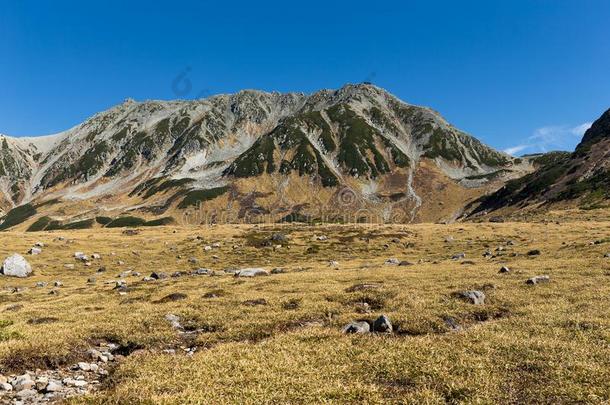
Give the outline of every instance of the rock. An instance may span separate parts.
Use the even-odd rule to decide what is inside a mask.
[[[269,240],[275,242],[286,242],[288,241],[288,237],[285,235],[281,233],[273,233],[269,239]]]
[[[526,284],[533,285],[541,283],[546,283],[550,282],[550,277],[547,275],[542,275],[540,276],[536,276],[531,278],[526,281]]]
[[[467,301],[475,305],[483,305],[486,297],[484,292],[476,290],[471,290],[473,291],[464,291],[456,293],[457,297]]]
[[[12,385],[6,382],[0,382],[0,391],[12,391],[13,389]]]
[[[62,287],[63,285],[64,284],[60,281],[55,281],[54,283],[54,287]]]
[[[35,287],[42,288],[46,287],[48,283],[44,282],[37,282]]]
[[[243,302],[242,304],[248,306],[254,306],[263,305],[267,305],[267,301],[263,298],[259,298],[259,299],[248,300]]]
[[[166,273],[160,272],[154,272],[152,273],[151,273],[150,277],[156,280],[165,279],[166,279],[169,277]]]
[[[445,323],[450,330],[455,332],[460,331],[463,329],[454,318],[449,316],[446,316],[442,318]]]
[[[459,254],[455,254],[450,258],[453,260],[457,260],[462,259],[466,257],[466,254],[464,253],[457,253]]]
[[[488,250],[487,251],[486,250],[482,256],[485,258],[488,258],[493,256],[492,252]]]
[[[213,243],[211,246],[216,249],[216,248],[220,248],[221,244],[220,246],[220,243],[216,242],[217,243]]]
[[[193,275],[211,275],[209,276],[215,275],[215,272],[213,270],[206,268],[199,268],[190,273]]]
[[[45,244],[41,242],[37,242],[33,245],[36,247],[37,247],[41,248],[45,246]]]
[[[604,258],[610,258],[610,251],[608,254],[607,252],[604,256]]]
[[[382,333],[391,333],[393,332],[393,328],[391,322],[387,316],[385,315],[381,315],[380,317],[376,319],[373,323],[373,332]]]
[[[399,265],[400,263],[400,261],[396,258],[389,258],[383,263],[386,265]]]
[[[531,250],[526,254],[529,256],[536,256],[541,254],[540,250],[536,249],[532,250]]]
[[[410,266],[414,265],[414,263],[407,261],[402,261],[397,265],[400,266]]]
[[[212,249],[212,247],[208,245],[203,247],[204,251],[211,251]]]
[[[32,389],[23,389],[16,393],[17,397],[22,398],[29,398],[37,395],[37,391],[36,391]]]
[[[192,257],[188,259],[188,262],[192,264],[196,264],[198,263],[198,259],[193,257]]]
[[[101,255],[96,253],[92,254],[91,258],[97,260],[101,259]]]
[[[173,302],[183,300],[187,298],[187,295],[183,293],[178,292],[176,293],[172,293],[154,302],[157,303],[162,303]]]
[[[237,277],[249,277],[266,276],[270,274],[265,270],[261,268],[247,268],[239,270],[235,275]]]
[[[103,266],[97,269],[98,274],[99,273],[106,272],[106,268],[107,267]]]
[[[337,267],[339,266],[339,262],[337,261],[332,260],[330,261],[329,262],[329,267]]]
[[[33,388],[35,386],[35,382],[32,379],[30,375],[26,373],[20,376],[15,377],[11,383],[13,388],[15,391],[19,391]]]
[[[328,237],[324,235],[320,235],[319,237],[318,235],[315,239],[319,241],[324,241],[328,240]]]
[[[512,271],[508,268],[509,267],[504,266],[499,270],[499,273],[508,273]]]
[[[75,252],[74,254],[74,258],[77,260],[83,261],[84,262],[89,260],[89,257],[82,252]]]
[[[348,334],[362,334],[370,332],[370,326],[368,322],[364,321],[359,321],[361,322],[352,322],[346,325],[343,329],[343,333]]]
[[[142,281],[147,282],[155,281],[155,279],[151,277],[144,277],[142,280]]]
[[[92,277],[90,278],[88,278],[87,283],[90,284],[95,284],[96,282],[96,278]]]
[[[27,252],[31,255],[38,255],[42,253],[42,249],[41,249],[37,247],[33,247]]]
[[[50,381],[47,385],[44,390],[46,392],[57,392],[62,391],[63,387],[63,385],[58,381]]]
[[[2,268],[0,270],[5,276],[9,276],[23,278],[28,276],[32,273],[32,269],[30,265],[23,256],[15,253],[4,260]]]
[[[503,223],[504,221],[503,217],[495,216],[489,218],[489,222],[494,223]]]
[[[282,268],[275,268],[271,270],[271,274],[282,274],[286,273],[286,270]]]
[[[173,314],[167,314],[166,313],[165,318],[169,323],[170,321],[171,326],[176,329],[182,329],[182,326],[179,321],[179,317],[177,315]]]
[[[91,369],[90,364],[85,362],[79,362],[77,365],[79,370],[86,371],[90,371]]]

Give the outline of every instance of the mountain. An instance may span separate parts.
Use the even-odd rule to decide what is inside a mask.
[[[579,206],[583,208],[592,208],[607,205],[610,198],[610,110],[607,110],[585,133],[582,140],[573,153],[559,152],[530,157],[534,165],[538,167],[536,171],[521,178],[512,180],[495,192],[482,198],[474,204],[475,208],[470,215],[474,216],[494,212],[509,212],[520,209],[556,206]]]
[[[324,90],[308,95],[297,93],[280,94],[249,90],[192,101],[126,101],[63,133],[39,138],[13,138],[0,135],[0,206],[5,212],[4,221],[16,216],[9,211],[17,209],[30,213],[13,218],[9,223],[30,224],[37,219],[43,222],[37,228],[47,229],[50,222],[58,226],[102,216],[112,219],[130,213],[147,219],[173,215],[175,221],[246,221],[308,219],[336,221],[350,213],[360,220],[399,221],[403,222],[449,220],[459,215],[464,204],[533,169],[528,160],[512,158],[483,144],[473,137],[453,127],[432,109],[406,104],[384,90],[369,84],[355,84],[336,90]]]

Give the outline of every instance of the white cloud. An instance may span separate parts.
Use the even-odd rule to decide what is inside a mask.
[[[531,153],[541,152],[545,152],[553,150],[573,150],[576,145],[584,134],[591,126],[592,122],[586,122],[576,126],[560,125],[554,125],[537,128],[532,135],[528,137],[526,141],[512,147],[507,148],[503,151],[512,155],[524,151]]]
[[[528,145],[517,145],[517,146],[506,148],[508,149],[504,149],[504,153],[506,153],[510,155],[514,155],[528,148]]]

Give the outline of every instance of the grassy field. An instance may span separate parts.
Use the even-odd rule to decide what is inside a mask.
[[[556,215],[557,223],[473,223],[378,226],[357,225],[221,226],[201,228],[155,227],[130,236],[117,229],[28,233],[0,233],[0,259],[14,252],[25,254],[36,241],[44,242],[43,254],[28,257],[35,274],[25,280],[0,276],[0,374],[67,366],[79,360],[87,348],[101,341],[120,344],[126,354],[112,369],[97,391],[68,400],[72,403],[552,403],[608,403],[610,399],[610,262],[610,219],[605,215],[584,220]],[[352,320],[372,320],[385,313],[394,324],[395,334],[344,335],[341,328]],[[215,276],[189,276],[146,282],[141,279],[154,272],[190,271],[200,267],[216,270]],[[224,269],[245,267],[284,268],[284,273],[246,279],[227,274]],[[454,292],[473,289],[486,291],[486,304],[476,306],[453,297]],[[129,290],[122,294],[108,282],[129,269],[141,275],[124,277]],[[176,314],[187,329],[198,333],[181,334],[164,318],[168,314]],[[88,267],[73,258],[76,251],[102,255]],[[530,276],[550,275],[551,283],[531,286],[524,283]],[[265,242],[275,231],[289,238],[277,248]],[[413,263],[400,267],[383,264],[389,257]],[[63,282],[57,294],[50,295],[55,280]],[[505,275],[497,272],[505,265],[513,271]],[[452,260],[453,254],[465,252],[464,259]],[[540,249],[540,256],[527,255],[532,249]],[[47,287],[36,288],[39,281],[49,282]],[[482,257],[488,249],[495,257]],[[184,348],[197,348],[190,356]],[[205,250],[216,242],[221,247]],[[353,287],[368,283],[370,288]]]

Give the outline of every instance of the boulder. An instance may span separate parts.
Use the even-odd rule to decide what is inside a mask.
[[[456,296],[475,305],[482,305],[485,303],[485,299],[486,297],[484,292],[476,290],[472,290],[470,291],[464,291],[456,293]]]
[[[265,270],[261,268],[244,268],[246,269],[242,269],[235,273],[236,278],[237,277],[247,277],[266,276],[270,274]]]
[[[33,255],[38,255],[42,253],[42,249],[38,247],[32,247],[28,252],[28,254]]]
[[[2,274],[8,276],[19,277],[21,278],[29,276],[32,272],[31,266],[24,257],[18,254],[14,254],[5,259],[3,265],[1,269]]]
[[[450,258],[453,260],[457,260],[462,259],[466,257],[466,254],[464,253],[457,253],[459,254],[455,254]]]
[[[343,333],[348,334],[361,334],[370,332],[370,326],[368,322],[364,321],[360,321],[358,322],[352,322],[346,325],[343,329]]]
[[[550,277],[547,275],[542,275],[540,276],[536,276],[531,278],[526,281],[526,284],[533,285],[541,283],[546,283],[550,282]]]
[[[373,323],[373,332],[382,333],[392,333],[393,331],[393,327],[390,320],[389,319],[386,315],[381,315],[380,317],[376,319]]]

